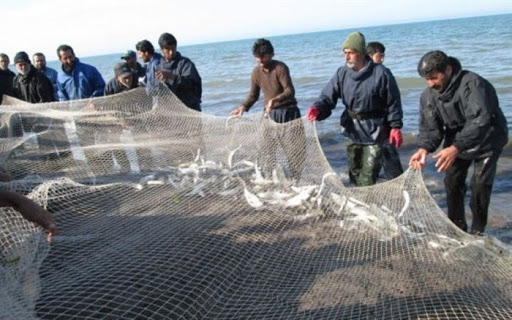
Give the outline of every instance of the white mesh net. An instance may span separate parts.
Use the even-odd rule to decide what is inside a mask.
[[[148,95],[142,88],[109,97],[60,103],[30,105],[6,97],[3,105],[1,159],[4,167],[16,178],[0,187],[25,194],[53,213],[59,231],[51,245],[46,243],[42,229],[22,219],[12,208],[0,209],[0,318],[5,319],[358,319],[434,318],[439,319],[512,319],[512,259],[509,251],[490,237],[473,237],[458,230],[447,219],[425,187],[420,172],[410,170],[395,180],[364,188],[346,188],[325,160],[312,123],[299,121],[279,125],[256,114],[230,119],[190,111],[163,86]]]

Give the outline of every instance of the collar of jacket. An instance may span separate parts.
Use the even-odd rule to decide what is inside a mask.
[[[447,87],[443,92],[439,94],[439,100],[445,102],[449,101],[453,98],[459,87],[463,74],[464,73],[460,70],[456,70],[457,72],[453,74]]]
[[[347,72],[350,77],[355,80],[360,80],[366,77],[373,72],[374,65],[373,61],[370,60],[368,56],[366,56],[365,61],[366,61],[365,65],[362,69],[358,71],[354,71],[353,69],[349,68],[345,65],[346,68],[348,72]]]

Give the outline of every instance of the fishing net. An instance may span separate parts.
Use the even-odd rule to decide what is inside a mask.
[[[410,170],[393,180],[368,187],[345,187],[322,153],[313,123],[300,120],[280,125],[256,113],[235,118],[217,117],[187,109],[165,86],[148,93],[143,88],[108,97],[49,104],[27,104],[5,96],[0,131],[2,168],[12,174],[14,181],[0,183],[2,189],[23,193],[53,213],[59,231],[51,245],[46,242],[43,231],[10,208],[0,209],[0,319],[7,319],[446,319],[512,319],[512,262],[510,251],[495,239],[465,234],[452,225],[426,189],[420,172]]]

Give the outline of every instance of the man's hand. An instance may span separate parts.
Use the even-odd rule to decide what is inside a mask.
[[[246,111],[244,106],[240,106],[238,107],[233,110],[232,109],[231,115],[234,116],[242,116],[242,114]]]
[[[168,80],[174,80],[176,77],[177,76],[170,71],[164,70],[159,70],[161,71],[156,71],[155,74],[156,79],[163,81]]]
[[[437,161],[435,165],[436,168],[438,168],[438,172],[442,172],[448,170],[452,165],[457,157],[459,153],[459,150],[453,145],[443,149],[433,156],[433,158],[437,159]]]
[[[35,223],[41,226],[47,234],[47,241],[51,242],[56,232],[56,226],[51,214],[32,200],[21,194],[9,191],[0,191],[0,206],[10,206],[17,211],[27,220]]]
[[[269,114],[272,109],[274,109],[278,102],[278,100],[274,98],[272,100],[271,98],[265,107],[265,113],[268,114]]]
[[[316,121],[320,114],[320,111],[318,107],[313,105],[313,106],[310,107],[306,113],[306,116],[308,120],[312,122],[315,121]]]
[[[426,149],[420,148],[417,152],[412,155],[409,162],[409,165],[412,169],[417,170],[421,170],[425,167],[426,163],[426,157],[428,153]]]
[[[389,140],[389,144],[391,145],[395,145],[396,148],[400,148],[402,144],[403,140],[401,130],[398,128],[392,128],[390,132]]]

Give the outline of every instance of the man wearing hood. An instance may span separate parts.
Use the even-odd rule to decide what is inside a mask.
[[[495,89],[487,80],[472,72],[462,69],[459,61],[441,51],[432,51],[425,54],[420,60],[418,66],[418,74],[426,79],[428,86],[420,97],[420,112],[419,131],[417,144],[420,149],[410,158],[410,167],[417,169],[425,168],[427,155],[436,151],[443,140],[443,148],[433,155],[438,172],[447,172],[444,180],[447,197],[448,216],[452,222],[466,232],[468,228],[465,217],[465,209],[466,179],[470,165],[475,164],[471,181],[471,192],[470,207],[473,215],[470,233],[479,235],[483,233],[487,223],[488,210],[498,159],[508,140],[508,132],[507,121],[500,107]]]
[[[306,115],[310,121],[323,120],[330,116],[339,98],[345,107],[340,120],[341,130],[345,137],[349,166],[349,179],[358,186],[365,186],[375,184],[381,167],[381,151],[383,142],[393,144],[398,148],[402,142],[401,128],[403,115],[400,94],[396,81],[390,70],[380,64],[375,64],[367,55],[364,35],[358,32],[354,32],[348,35],[342,46],[346,64],[340,67],[323,90],[318,100],[311,106]]]

